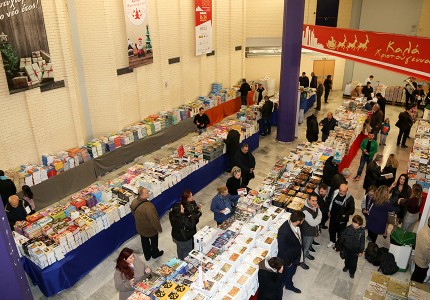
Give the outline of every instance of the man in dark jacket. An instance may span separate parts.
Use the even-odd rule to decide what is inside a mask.
[[[1,196],[3,202],[3,206],[6,206],[8,203],[9,197],[16,194],[16,187],[13,181],[6,176],[3,170],[0,170],[0,198]]]
[[[329,186],[331,186],[331,181],[334,176],[339,173],[338,168],[338,166],[341,161],[338,157],[334,158],[334,156],[332,156],[328,158],[324,164],[322,181]]]
[[[299,85],[304,87],[305,88],[309,87],[309,78],[307,77],[305,71],[304,73],[303,71],[302,76],[299,77]]]
[[[322,217],[321,211],[318,207],[318,195],[312,192],[301,211],[305,214],[305,219],[303,223],[300,228],[301,229],[304,257],[303,262],[299,265],[304,269],[309,269],[309,266],[305,262],[306,259],[312,260],[316,259],[309,253],[309,250],[317,233],[319,224],[320,224]]]
[[[399,128],[399,133],[397,139],[397,146],[400,146],[400,142],[402,143],[401,146],[403,148],[407,148],[406,143],[407,138],[409,135],[410,130],[413,124],[412,113],[410,108],[407,108],[407,110],[399,114],[398,120],[395,125]]]
[[[324,142],[328,137],[331,130],[335,130],[334,129],[337,125],[337,121],[334,117],[333,119],[333,115],[331,112],[327,112],[327,117],[322,120],[319,124],[321,127],[322,125],[321,133],[322,131],[322,141]]]
[[[317,100],[316,98],[317,105],[315,109],[318,111],[322,110],[321,109],[321,99],[324,91],[324,87],[322,83],[322,81],[318,81],[318,84],[316,94]]]
[[[233,166],[234,160],[236,155],[239,151],[240,147],[240,134],[237,130],[230,128],[228,128],[228,133],[226,139],[225,138],[224,142],[226,145],[226,153],[228,157],[229,163],[228,161],[229,166],[227,167],[230,168],[226,171],[230,172],[230,171]]]
[[[263,136],[272,134],[271,133],[271,117],[273,110],[273,103],[269,98],[268,96],[264,96],[265,102],[263,106],[261,112],[262,116],[261,127],[262,125],[261,135]]]
[[[352,195],[348,193],[348,186],[345,184],[341,184],[339,189],[334,192],[329,208],[329,218],[330,216],[329,229],[330,241],[327,246],[329,248],[333,247],[337,240],[341,235],[343,231],[346,227],[349,220],[349,216],[353,215],[355,211],[355,206],[354,199]]]
[[[197,114],[194,118],[193,123],[197,125],[198,133],[201,134],[206,131],[207,126],[211,123],[210,122],[209,118],[205,112],[204,114],[204,109],[202,106],[199,110],[199,114]]]
[[[313,114],[311,114],[311,115],[307,117],[307,124],[306,137],[309,142],[314,142],[318,141],[318,136],[319,132],[318,123],[316,116]]]
[[[348,182],[347,179],[349,178],[351,174],[351,170],[348,168],[344,168],[341,173],[339,173],[333,176],[331,180],[330,193],[329,191],[328,199],[331,199],[333,195],[334,192],[339,188],[341,184],[346,184],[347,186]]]
[[[320,211],[321,209],[322,217],[320,225],[320,232],[321,230],[322,229],[326,229],[328,228],[325,224],[328,219],[328,209],[329,203],[327,203],[328,189],[328,185],[324,183],[320,183],[315,192],[318,197],[318,204]]]
[[[370,122],[370,125],[374,134],[374,139],[377,140],[378,133],[379,133],[382,127],[382,123],[384,122],[383,114],[378,104],[374,104],[372,108],[372,114]]]
[[[241,94],[241,101],[243,106],[247,106],[247,100],[248,92],[252,90],[250,86],[246,81],[246,79],[243,79],[242,82],[241,86],[239,90],[239,91]]]
[[[379,187],[383,181],[384,178],[381,175],[381,169],[382,157],[384,157],[380,154],[376,154],[374,160],[371,162],[369,164],[366,171],[366,175],[363,183],[363,187],[366,191],[367,193],[367,189],[372,185],[376,185],[378,187]]]
[[[29,215],[31,211],[31,208],[27,201],[20,199],[15,195],[11,195],[8,200],[8,204],[5,206],[5,210],[7,218],[8,218],[9,224],[12,230],[14,226],[17,221],[22,221],[26,220],[27,215]]]
[[[292,279],[297,270],[297,266],[303,261],[303,250],[302,239],[300,229],[301,224],[304,222],[305,216],[303,212],[299,211],[293,211],[291,214],[290,219],[283,223],[279,229],[277,238],[278,244],[278,257],[284,260],[283,281],[283,287],[296,293],[301,293],[301,290],[294,286]]]
[[[242,181],[244,186],[248,186],[249,181],[255,177],[254,173],[254,169],[256,164],[255,159],[252,153],[250,151],[249,153],[249,148],[248,144],[244,143],[243,143],[241,147],[240,151],[237,152],[234,161],[234,165],[239,167],[241,169],[242,177]]]
[[[281,258],[277,257],[271,257],[263,260],[259,263],[258,280],[259,286],[257,300],[282,300],[282,277],[284,262]]]
[[[382,95],[381,93],[377,93],[376,95],[377,101],[378,106],[379,104],[380,109],[382,112],[383,116],[383,120],[385,120],[385,114],[386,100]]]
[[[371,95],[373,92],[373,88],[371,86],[371,82],[367,82],[366,86],[363,86],[362,90],[362,94],[366,97],[367,100],[372,100],[372,95]]]
[[[311,77],[310,88],[315,88],[316,90],[317,86],[317,77],[314,72],[311,72]]]

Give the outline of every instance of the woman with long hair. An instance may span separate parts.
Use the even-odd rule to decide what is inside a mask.
[[[201,204],[198,203],[194,200],[192,191],[188,189],[184,190],[181,196],[181,203],[183,206],[185,210],[185,214],[186,214],[192,218],[195,223],[195,225],[198,224],[200,218],[202,214],[201,208]]]
[[[388,158],[384,168],[381,173],[384,174],[390,174],[394,175],[390,178],[386,178],[383,183],[385,185],[390,186],[394,183],[396,176],[396,174],[399,163],[395,155],[396,154],[390,154]]]
[[[126,300],[134,291],[133,287],[135,283],[144,278],[145,274],[149,274],[151,271],[151,269],[145,265],[141,259],[136,255],[132,249],[125,247],[120,253],[117,259],[115,270],[114,279],[115,288],[119,291],[119,300]]]
[[[193,248],[193,238],[196,232],[196,224],[194,218],[185,210],[184,206],[180,203],[173,204],[174,205],[169,213],[169,218],[172,228],[171,232],[172,238],[174,242],[177,246],[177,255],[179,259],[183,260],[189,253]]]
[[[367,224],[366,226],[368,230],[368,237],[372,242],[376,242],[377,238],[379,234],[383,234],[385,238],[388,219],[388,213],[393,210],[389,200],[389,189],[387,186],[383,185],[376,190],[375,194],[375,198],[373,204],[369,207],[368,212]]]
[[[226,185],[228,189],[228,193],[231,195],[238,195],[238,190],[244,188],[248,188],[243,183],[242,175],[240,167],[234,166],[231,171],[231,177],[227,179]]]
[[[406,207],[406,210],[402,225],[402,228],[407,231],[413,231],[415,224],[419,219],[419,214],[422,202],[422,193],[423,187],[419,184],[414,184],[412,187],[412,191],[411,195],[409,199],[404,199],[400,198],[397,203],[401,206]]]
[[[402,222],[405,212],[405,211],[404,207],[403,207],[398,204],[398,200],[401,198],[405,199],[409,199],[409,198],[411,194],[411,188],[408,184],[408,175],[406,174],[401,174],[396,182],[391,185],[389,189],[391,193],[390,202],[393,207],[393,209],[396,214],[398,218],[400,223]]]

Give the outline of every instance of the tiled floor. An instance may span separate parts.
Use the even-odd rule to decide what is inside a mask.
[[[294,279],[295,285],[302,290],[302,294],[295,294],[289,291],[284,291],[284,299],[361,299],[373,271],[378,269],[367,262],[363,258],[359,258],[357,271],[355,279],[350,279],[347,273],[342,272],[343,262],[337,253],[326,247],[328,240],[328,233],[325,229],[318,239],[322,246],[316,247],[315,260],[308,262],[310,269],[305,271],[299,267]],[[114,287],[113,276],[116,258],[122,248],[120,248],[71,288],[51,298],[54,299],[118,299],[118,294]],[[250,187],[257,187],[277,160],[285,155],[296,146],[297,142],[305,140],[306,122],[299,128],[299,139],[290,144],[283,144],[275,142],[276,132],[275,126],[271,136],[261,138],[259,147],[254,153],[257,162],[256,171],[256,178],[250,183]],[[203,205],[203,216],[199,224],[199,228],[208,225],[214,226],[213,215],[209,209],[211,200],[216,193],[216,187],[224,185],[229,175],[225,173],[195,195],[195,199]],[[161,258],[149,262],[150,268],[155,268],[177,254],[170,233],[171,228],[167,214],[162,219],[163,232],[160,237],[160,248],[166,252]],[[396,147],[397,128],[393,126],[387,140],[387,146],[381,148],[378,152],[384,154],[384,163],[390,153],[395,153],[400,161],[399,174],[406,171],[410,148],[404,149]],[[321,111],[318,116],[318,120],[322,119],[329,110],[334,110],[342,103],[341,92],[334,92],[330,95],[328,104],[323,103]],[[355,199],[356,212],[360,213],[361,199],[363,195],[362,180],[356,183],[350,178],[349,188]],[[177,146],[190,140],[192,133],[186,137],[148,156],[152,157],[159,153],[170,154]],[[391,124],[395,124],[398,115],[403,108],[387,105],[386,114],[391,119]],[[128,241],[123,245],[134,249],[141,253],[140,239],[136,236]],[[32,291],[35,299],[46,299],[37,286],[33,286]],[[350,167],[354,175],[358,167],[360,155],[357,155]],[[393,276],[404,281],[410,277],[410,272],[402,273],[398,272]],[[114,177],[128,167],[126,166],[104,177],[105,180]],[[384,240],[381,236],[377,241],[380,246],[389,247],[389,239]],[[412,140],[408,140],[408,145],[412,146]]]

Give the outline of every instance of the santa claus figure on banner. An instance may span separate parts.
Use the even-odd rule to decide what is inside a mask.
[[[138,41],[136,45],[137,53],[139,58],[145,56],[144,48],[144,44],[143,43],[142,38],[138,38]]]

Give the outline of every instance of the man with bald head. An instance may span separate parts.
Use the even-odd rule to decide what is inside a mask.
[[[136,223],[136,229],[141,238],[141,243],[146,261],[150,261],[151,257],[155,259],[163,255],[164,251],[158,249],[158,234],[162,232],[162,229],[158,213],[154,205],[149,200],[149,190],[141,186],[138,191],[138,197],[131,203],[130,207]]]
[[[17,221],[21,221],[26,220],[27,215],[31,213],[31,207],[26,201],[19,199],[17,195],[13,195],[9,197],[9,202],[5,207],[5,211],[11,228],[13,229],[13,227]]]
[[[327,112],[327,117],[322,120],[319,124],[321,127],[322,125],[321,133],[322,131],[322,141],[324,142],[328,137],[331,130],[335,130],[334,129],[337,125],[337,121],[334,117],[333,119],[333,115],[331,112]]]
[[[329,229],[330,241],[327,246],[329,248],[333,247],[338,238],[339,238],[346,227],[350,216],[354,214],[355,210],[355,205],[353,196],[348,192],[348,186],[345,184],[341,184],[337,190],[333,194],[329,207],[329,215],[330,219],[329,224]]]

